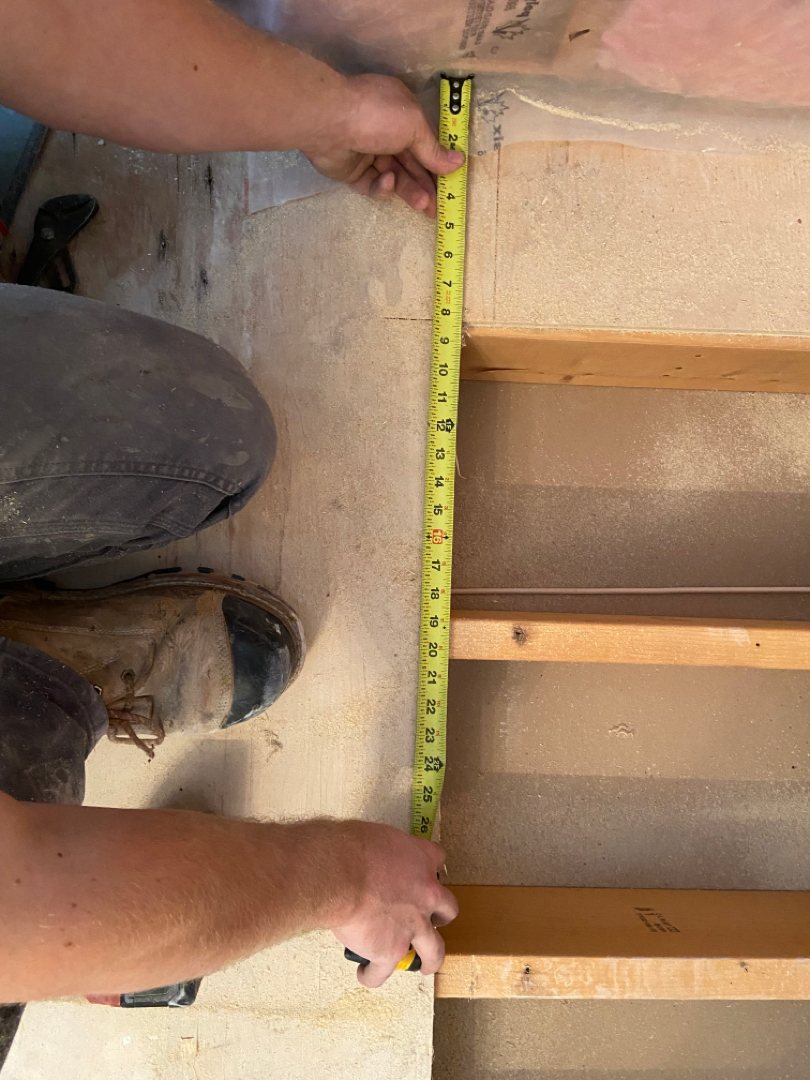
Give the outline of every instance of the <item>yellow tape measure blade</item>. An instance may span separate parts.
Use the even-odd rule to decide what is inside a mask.
[[[467,163],[455,172],[437,179],[437,229],[429,415],[426,464],[417,728],[413,786],[411,828],[414,835],[431,838],[445,773],[447,690],[449,654],[456,435],[460,354],[462,342]],[[439,141],[467,154],[472,77],[441,76]]]

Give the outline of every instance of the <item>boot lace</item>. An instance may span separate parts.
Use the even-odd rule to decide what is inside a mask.
[[[108,738],[112,741],[131,743],[140,748],[150,759],[154,758],[154,746],[161,744],[164,740],[165,734],[161,725],[154,717],[154,702],[151,696],[135,694],[135,673],[129,670],[122,673],[121,677],[125,688],[125,693],[113,701],[105,704],[109,720]],[[146,738],[139,736],[134,729],[134,723],[148,732]],[[146,711],[135,710],[136,703]],[[100,687],[95,688],[101,693]]]

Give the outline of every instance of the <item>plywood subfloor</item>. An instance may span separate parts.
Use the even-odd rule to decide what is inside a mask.
[[[89,139],[53,135],[19,221],[20,236],[4,250],[6,264],[28,235],[35,205],[54,194],[84,190],[98,197],[102,211],[74,248],[82,294],[157,315],[212,336],[239,356],[271,403],[279,430],[279,454],[269,482],[243,514],[190,542],[108,572],[110,578],[178,560],[239,573],[278,591],[299,610],[311,642],[308,660],[297,684],[269,713],[245,728],[200,741],[167,741],[151,765],[137,752],[103,743],[89,761],[89,802],[125,806],[183,806],[268,819],[317,815],[360,816],[407,826],[413,739],[423,474],[433,233],[431,225],[396,207],[380,207],[342,191],[250,217],[245,214],[245,161],[240,155],[182,159],[124,151]],[[398,975],[379,993],[360,989],[337,941],[325,933],[291,943],[206,979],[192,1009],[121,1011],[75,1002],[35,1005],[28,1009],[3,1080],[298,1080],[309,1077],[427,1080],[431,1065],[432,982],[420,976]]]

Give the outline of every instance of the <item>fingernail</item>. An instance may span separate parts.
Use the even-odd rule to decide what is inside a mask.
[[[459,166],[463,164],[465,160],[465,156],[463,152],[456,150],[452,150],[448,152],[449,159],[454,165]]]

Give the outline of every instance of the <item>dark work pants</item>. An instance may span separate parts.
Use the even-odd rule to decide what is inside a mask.
[[[50,290],[0,284],[0,582],[19,581],[169,543],[232,515],[243,506],[263,482],[275,454],[275,431],[270,410],[234,357],[208,340],[155,319]],[[107,727],[107,713],[92,686],[72,669],[37,650],[0,637],[0,789],[20,800],[80,803],[84,796],[84,760]],[[19,1020],[21,1006],[0,1006],[0,1068]]]

